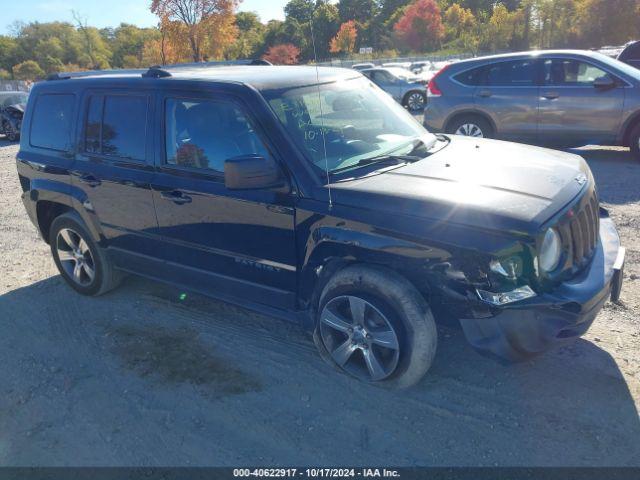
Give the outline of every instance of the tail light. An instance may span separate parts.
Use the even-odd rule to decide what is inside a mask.
[[[443,92],[440,89],[437,83],[437,79],[443,72],[449,68],[449,65],[446,65],[435,74],[430,80],[427,87],[427,95],[433,97],[437,97],[441,96]]]

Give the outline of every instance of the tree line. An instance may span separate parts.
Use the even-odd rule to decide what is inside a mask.
[[[152,0],[150,9],[159,18],[157,27],[143,28],[124,23],[114,28],[94,28],[78,12],[73,12],[73,22],[13,23],[10,35],[0,36],[0,78],[34,80],[58,71],[118,68],[138,68],[158,64],[256,58],[265,58],[275,63],[292,64],[332,58],[356,56],[360,47],[371,47],[375,55],[388,57],[413,53],[479,53],[540,48],[596,48],[606,45],[618,45],[640,37],[640,0],[340,0],[336,3],[325,0],[289,0],[284,9],[285,19],[263,22],[254,12],[238,12],[239,0]]]

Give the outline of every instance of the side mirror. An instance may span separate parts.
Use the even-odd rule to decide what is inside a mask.
[[[277,164],[272,158],[266,158],[256,155],[247,155],[232,158],[225,161],[224,166],[224,176],[226,188],[234,190],[249,189],[259,189],[277,187],[283,184],[281,173]]]
[[[604,75],[594,80],[593,85],[595,88],[602,89],[608,89],[613,88],[617,85],[615,81],[612,77],[608,75]]]

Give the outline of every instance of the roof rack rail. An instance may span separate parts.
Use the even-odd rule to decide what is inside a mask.
[[[196,62],[171,64],[159,66],[157,68],[180,68],[203,67],[201,68],[210,67],[239,66],[255,66],[259,65],[268,66],[272,66],[273,64],[267,60],[256,58],[258,59],[229,60]]]
[[[147,71],[143,69],[124,69],[120,70],[114,69],[109,70],[95,70],[75,72],[62,72],[50,74],[47,78],[48,81],[59,80],[64,80],[74,78],[79,78],[95,76],[118,75],[124,75],[139,74],[141,75]]]
[[[172,68],[226,66],[254,66],[259,65],[270,66],[273,64],[268,61],[263,59],[253,59],[251,60],[219,61],[188,63],[165,65],[154,65],[147,69],[125,69],[95,70],[75,72],[62,72],[50,74],[47,78],[46,81],[65,80],[75,78],[115,75],[140,75],[146,78],[164,78],[173,76],[167,69]]]

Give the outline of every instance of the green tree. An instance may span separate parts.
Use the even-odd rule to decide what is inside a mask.
[[[114,67],[119,68],[134,68],[143,66],[144,43],[158,39],[160,36],[158,29],[144,28],[140,28],[134,25],[123,23],[116,28],[109,31],[101,31],[102,37],[106,39],[112,52],[111,62]]]
[[[40,79],[44,77],[45,73],[42,69],[38,63],[32,60],[28,60],[14,66],[12,70],[13,70],[13,78],[20,80],[28,80],[32,81]]]
[[[337,7],[330,3],[323,2],[318,5],[314,12],[313,19],[313,27],[317,54],[319,59],[329,58],[329,43],[333,37],[337,34],[340,25],[339,20],[339,13]]]
[[[369,21],[375,17],[378,11],[378,2],[375,0],[340,0],[337,5],[341,24],[354,19],[358,24],[363,25],[368,24]]]
[[[636,37],[640,32],[640,22],[637,14],[638,10],[638,0],[578,0],[577,13],[577,25],[580,38],[584,47],[599,47],[605,45],[615,45],[622,44]]]
[[[494,8],[486,24],[480,26],[479,38],[478,40],[480,50],[484,51],[493,52],[505,51],[509,49],[514,39],[514,32],[516,28],[517,14],[508,10],[503,4],[497,4]]]
[[[8,36],[4,36],[0,35],[0,68],[8,70],[16,63],[17,43],[15,39]]]
[[[307,23],[311,18],[313,14],[315,7],[315,2],[312,0],[291,0],[285,5],[284,9],[285,17],[288,18],[292,18],[296,20],[300,23]]]
[[[243,58],[257,58],[264,42],[266,27],[261,23],[258,15],[253,12],[239,12],[236,16],[236,24],[238,28],[238,36],[235,42],[229,46],[227,53],[227,57],[232,59]]]

